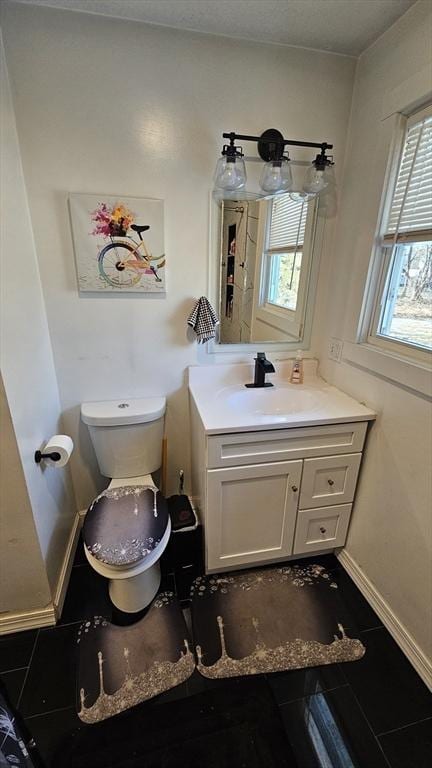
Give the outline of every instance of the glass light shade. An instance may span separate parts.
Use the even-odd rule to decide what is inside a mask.
[[[279,160],[273,160],[268,162],[264,165],[260,180],[260,186],[262,190],[268,193],[273,193],[281,191],[287,191],[291,188],[293,183],[291,170],[288,158],[282,158]]]
[[[234,191],[244,189],[246,182],[246,173],[245,164],[243,158],[223,155],[218,161],[216,168],[214,180],[214,186],[218,189],[229,191]]]
[[[316,197],[316,193],[308,193],[300,190],[290,192],[289,197],[295,202],[300,202],[304,203],[309,201]]]
[[[307,193],[316,194],[320,193],[328,184],[328,180],[326,172],[327,166],[316,166],[314,162],[309,168],[308,168],[303,186],[303,190]]]

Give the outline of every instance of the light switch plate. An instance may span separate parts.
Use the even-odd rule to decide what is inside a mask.
[[[335,337],[331,337],[329,344],[329,349],[328,354],[329,358],[337,362],[340,362],[342,357],[343,344],[343,340],[339,339]]]

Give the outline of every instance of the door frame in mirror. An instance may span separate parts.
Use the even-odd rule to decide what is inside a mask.
[[[284,341],[225,343],[219,341],[218,324],[216,339],[210,341],[205,345],[207,354],[240,354],[244,353],[251,354],[257,346],[264,351],[276,353],[292,352],[300,349],[309,351],[311,339],[314,311],[324,234],[326,216],[320,215],[319,201],[314,216],[313,254],[309,271],[305,315],[304,320],[303,335],[300,340]],[[220,253],[222,237],[222,221],[219,216],[220,206],[210,191],[209,200],[209,230],[207,276],[207,295],[219,317],[220,311],[220,302],[219,298],[220,284]]]

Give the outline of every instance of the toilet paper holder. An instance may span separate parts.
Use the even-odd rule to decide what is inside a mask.
[[[34,455],[34,459],[37,464],[38,464],[44,459],[50,459],[55,462],[60,460],[61,456],[59,452],[55,451],[50,453],[43,453],[39,450],[36,450]]]
[[[36,464],[40,465],[43,460],[47,466],[61,468],[65,466],[69,460],[73,450],[73,442],[71,437],[67,435],[58,434],[52,436],[48,441],[41,445],[40,449],[35,451],[34,458]]]

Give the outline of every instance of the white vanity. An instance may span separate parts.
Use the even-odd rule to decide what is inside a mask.
[[[316,361],[305,361],[305,379],[302,385],[288,384],[292,362],[277,363],[272,388],[246,389],[244,385],[253,380],[253,365],[246,364],[197,366],[189,368],[189,383],[192,439],[192,492],[197,502],[204,529],[206,569],[209,573],[286,560],[291,557],[328,551],[345,545],[368,423],[375,419],[375,413],[316,376]]]

